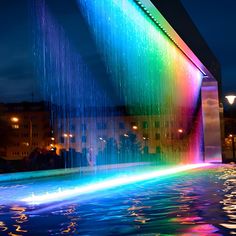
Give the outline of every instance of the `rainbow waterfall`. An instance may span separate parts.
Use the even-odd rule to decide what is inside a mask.
[[[76,30],[76,37],[69,32],[45,1],[35,1],[35,50],[38,73],[40,79],[45,100],[49,102],[52,116],[52,122],[57,150],[60,154],[65,156],[66,167],[103,165],[136,162],[150,162],[158,164],[172,164],[197,163],[203,161],[203,128],[201,99],[200,95],[202,79],[202,73],[171,40],[166,34],[143,10],[135,0],[77,0],[77,22],[73,22],[73,26]]]

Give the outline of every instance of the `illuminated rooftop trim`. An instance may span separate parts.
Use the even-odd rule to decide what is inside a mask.
[[[149,17],[166,35],[186,56],[198,69],[202,72],[203,76],[206,76],[211,79],[214,79],[214,77],[211,73],[203,64],[187,45],[173,28],[150,0],[133,0]]]
[[[47,203],[56,202],[79,196],[81,195],[90,193],[122,186],[134,183],[148,180],[171,175],[185,171],[194,169],[198,168],[207,167],[213,165],[209,163],[201,163],[199,164],[192,164],[174,167],[155,171],[151,171],[147,173],[129,175],[125,175],[120,177],[110,178],[103,181],[98,181],[91,184],[84,185],[73,188],[55,191],[54,192],[38,195],[34,195],[34,193],[30,196],[19,200],[31,204],[42,204]]]

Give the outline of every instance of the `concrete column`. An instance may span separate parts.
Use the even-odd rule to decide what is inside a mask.
[[[205,155],[204,156],[205,162],[222,162],[221,134],[220,121],[220,112],[218,92],[218,86],[217,81],[204,78],[202,84],[201,92],[202,100],[202,113],[203,117],[204,137],[204,144],[205,152],[204,150]]]

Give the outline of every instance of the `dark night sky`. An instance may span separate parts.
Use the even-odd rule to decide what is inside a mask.
[[[27,1],[23,0],[24,1],[9,0],[11,1],[4,0],[0,0],[0,30],[1,28],[0,42],[0,102],[10,101],[8,102],[16,101],[20,101],[29,99],[31,94],[33,90],[36,90],[35,80],[34,79],[33,66],[31,52],[30,30],[29,11]]]
[[[236,29],[235,25],[236,21],[236,16],[235,12],[236,8],[236,0],[227,0],[223,1],[219,0],[181,0],[186,9],[197,27],[199,31],[204,38],[211,49],[218,59],[221,65],[222,73],[222,84],[223,94],[227,93],[232,92],[236,93],[236,45],[235,41],[236,35]]]
[[[30,7],[29,0],[0,0],[0,26],[1,30],[0,41],[0,102],[13,102],[17,101],[30,100],[34,92],[34,99],[40,99],[39,87],[35,78],[32,53],[32,27],[30,13]],[[235,42],[236,32],[235,24],[236,20],[236,13],[235,15],[236,4],[236,0],[227,0],[223,1],[217,0],[181,0],[192,19],[195,24],[213,52],[217,57],[222,67],[222,78],[223,94],[230,92],[236,92],[236,46]],[[69,9],[65,9],[67,13],[61,11],[61,18],[67,17]],[[77,13],[74,8],[72,15]],[[65,0],[68,2],[74,0]]]

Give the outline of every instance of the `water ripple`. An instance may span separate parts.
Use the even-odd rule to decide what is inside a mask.
[[[218,168],[201,171],[196,171],[192,173],[165,179],[164,181],[153,181],[137,184],[127,187],[108,191],[97,194],[95,198],[89,196],[87,200],[77,198],[70,202],[65,202],[59,205],[36,206],[8,205],[0,205],[0,235],[93,235],[175,235],[188,236],[192,235],[209,236],[232,235],[236,234],[236,168],[233,166],[219,166]],[[15,191],[22,189],[27,189],[27,185],[9,185],[7,189],[9,196],[12,188]]]

